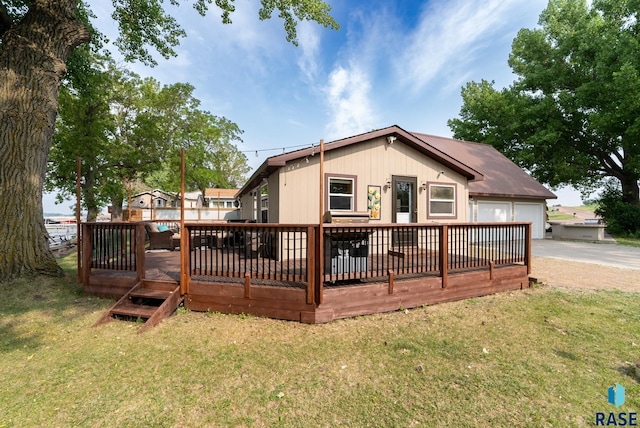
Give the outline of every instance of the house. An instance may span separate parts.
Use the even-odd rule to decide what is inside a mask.
[[[239,219],[236,197],[237,189],[207,188],[204,195],[199,191],[185,192],[185,218],[189,221],[224,221]],[[144,191],[133,196],[131,201],[132,213],[132,219],[143,220],[151,219],[166,220],[179,220],[181,200],[180,195],[155,189],[148,191]]]
[[[175,194],[158,189],[154,189],[149,191],[145,191],[132,196],[132,200],[131,204],[132,208],[145,209],[158,208],[175,207],[177,198]]]
[[[127,240],[127,250],[104,245],[112,235],[127,230],[130,236],[144,237],[144,224],[83,224],[83,235],[91,238],[84,242],[82,280],[86,292],[122,297],[122,308],[115,307],[102,318],[121,313],[157,321],[156,313],[171,313],[162,309],[150,316],[150,307],[132,308],[130,296],[153,295],[163,292],[182,300],[167,299],[159,308],[175,309],[180,301],[191,310],[250,314],[311,323],[451,301],[529,287],[532,262],[531,238],[543,230],[545,202],[555,196],[490,146],[408,132],[396,125],[328,143],[299,150],[268,158],[234,196],[240,200],[239,219],[257,222],[227,221],[213,215],[233,197],[220,191],[205,192],[208,208],[185,209],[181,223],[180,260],[172,265],[158,253],[146,255],[144,239]],[[161,266],[168,272],[162,282],[147,275],[145,266]],[[158,223],[175,221],[166,217],[156,217]],[[123,274],[111,275],[111,271],[128,272],[126,281]]]
[[[396,125],[324,144],[323,184],[324,196],[321,210],[318,190],[320,186],[320,148],[315,146],[270,157],[258,168],[237,195],[241,202],[241,218],[263,222],[287,224],[313,224],[319,221],[320,213],[328,211],[335,215],[365,214],[371,222],[390,223],[422,223],[507,222],[516,221],[533,222],[533,238],[543,238],[547,198],[553,200],[556,196],[491,146],[406,131]]]
[[[237,189],[208,188],[205,191],[203,206],[210,208],[216,208],[232,210],[237,208],[236,199],[236,194],[239,190]]]

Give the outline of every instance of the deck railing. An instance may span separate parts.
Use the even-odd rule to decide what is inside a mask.
[[[531,223],[422,224],[400,225],[347,225],[325,224],[321,229],[319,225],[291,225],[248,223],[186,223],[182,233],[187,235],[183,268],[186,272],[184,290],[188,293],[188,283],[193,279],[206,282],[222,281],[226,278],[242,278],[307,288],[309,296],[318,295],[316,284],[342,284],[348,281],[376,280],[391,276],[437,275],[443,278],[442,283],[446,287],[448,273],[471,269],[492,268],[502,265],[523,264],[531,271]],[[145,236],[144,222],[136,223],[88,223],[83,225],[83,265],[95,269],[132,270],[144,278]],[[92,269],[83,269],[87,281]],[[320,251],[320,240],[324,244]]]
[[[92,269],[123,271],[135,271],[138,277],[144,277],[144,259],[145,243],[144,226],[136,223],[116,222],[97,222],[95,223],[83,223],[82,228],[82,273],[85,278],[83,282],[87,284]]]
[[[189,235],[188,245],[190,246],[189,271],[191,275],[200,276],[229,277],[245,278],[247,274],[252,278],[278,281],[306,283],[309,281],[309,271],[308,260],[313,258],[315,231],[314,226],[294,225],[266,225],[265,224],[187,224],[186,228]]]

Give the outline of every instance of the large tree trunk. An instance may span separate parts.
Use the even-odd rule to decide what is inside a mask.
[[[622,201],[629,204],[636,205],[640,205],[640,188],[638,184],[638,175],[630,173],[626,173],[623,171],[622,177],[620,180],[621,184],[622,196]]]
[[[76,18],[76,0],[34,0],[23,19],[2,35],[0,50],[0,268],[0,281],[19,276],[36,273],[58,274],[62,272],[49,248],[43,215],[42,202],[43,183],[46,171],[46,164],[57,115],[59,86],[65,69],[65,61],[76,46],[91,39],[88,30]]]

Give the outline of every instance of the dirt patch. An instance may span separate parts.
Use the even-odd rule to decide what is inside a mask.
[[[583,263],[550,258],[533,257],[532,276],[542,283],[553,286],[587,289],[612,289],[630,292],[640,292],[640,271],[636,270],[611,267],[588,263]]]

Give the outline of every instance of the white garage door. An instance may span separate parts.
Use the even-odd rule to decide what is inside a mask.
[[[511,204],[507,202],[488,202],[478,201],[477,222],[506,222],[511,221]]]
[[[515,203],[514,221],[519,222],[532,222],[532,239],[544,239],[544,223],[545,225],[544,206],[540,203]]]

